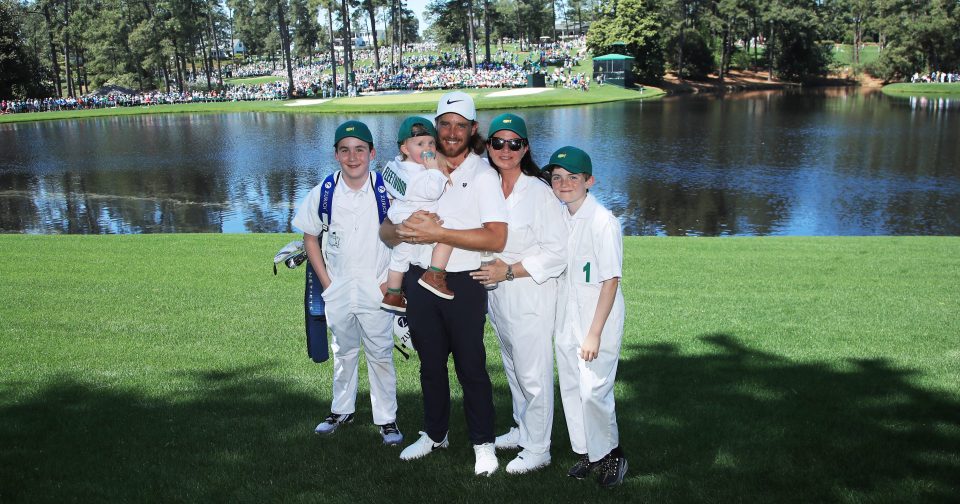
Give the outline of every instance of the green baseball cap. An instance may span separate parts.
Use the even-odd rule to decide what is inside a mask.
[[[494,118],[489,128],[487,137],[492,137],[497,131],[508,130],[514,132],[522,138],[527,139],[528,137],[525,121],[521,117],[511,113],[504,113]]]
[[[354,120],[350,120],[343,123],[336,129],[334,146],[336,146],[343,138],[354,137],[369,143],[372,145],[373,141],[372,135],[368,127],[362,122]]]
[[[584,151],[578,148],[571,146],[566,146],[559,149],[553,153],[548,164],[544,167],[544,171],[552,170],[553,167],[558,166],[566,170],[571,173],[583,173],[592,176],[592,163],[588,154]]]
[[[401,144],[406,140],[414,136],[415,136],[413,129],[414,125],[421,125],[427,132],[430,136],[437,137],[437,132],[431,120],[425,118],[420,116],[412,116],[405,119],[398,130],[397,143]]]

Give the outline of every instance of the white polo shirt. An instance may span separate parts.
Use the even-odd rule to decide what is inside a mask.
[[[439,199],[438,215],[444,222],[443,227],[450,229],[472,229],[481,228],[483,223],[494,222],[508,223],[508,212],[501,188],[498,174],[484,159],[471,152],[463,162],[451,174],[452,184]],[[476,270],[480,265],[480,252],[454,248],[446,269],[450,273]],[[426,269],[430,264],[432,246],[420,246],[411,263]]]
[[[331,224],[324,241],[323,251],[326,268],[332,280],[346,276],[358,277],[369,276],[379,279],[385,278],[387,267],[389,263],[389,250],[379,238],[380,223],[374,191],[369,178],[360,190],[352,190],[342,178],[335,187],[331,212]],[[318,212],[321,195],[321,183],[312,189],[294,217],[292,224],[304,232],[313,235],[319,235],[323,227]]]

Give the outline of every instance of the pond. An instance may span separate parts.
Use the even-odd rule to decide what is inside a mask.
[[[960,100],[887,97],[881,93],[844,88],[671,97],[661,100],[518,111],[528,122],[535,161],[544,164],[553,150],[569,143],[591,153],[598,182],[593,191],[620,219],[626,235],[960,235]],[[371,125],[381,164],[396,154],[395,132],[405,115],[351,115],[241,113],[132,116],[0,125],[0,233],[69,233],[288,232],[293,213],[310,188],[335,168],[331,144],[336,124],[353,117]],[[497,111],[480,111],[482,133]]]

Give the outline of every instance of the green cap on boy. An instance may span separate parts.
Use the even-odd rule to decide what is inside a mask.
[[[571,173],[582,173],[592,176],[592,163],[588,154],[584,151],[578,148],[571,146],[565,146],[554,152],[548,163],[542,170],[548,171],[557,166],[562,168]]]
[[[372,135],[368,127],[362,122],[354,120],[350,120],[341,124],[336,130],[334,146],[336,146],[343,138],[354,137],[373,145],[373,140]]]
[[[416,125],[421,125],[430,136],[437,137],[437,132],[431,120],[418,116],[412,116],[405,119],[399,128],[397,140],[398,144],[401,144],[408,139],[414,136],[413,127]]]

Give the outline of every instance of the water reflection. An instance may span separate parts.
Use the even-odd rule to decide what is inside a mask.
[[[619,211],[627,234],[706,235],[814,235],[959,234],[960,181],[957,116],[960,110],[944,111],[936,122],[903,112],[882,94],[840,90],[816,90],[812,92],[758,93],[703,97],[684,97],[632,106],[617,113],[602,115],[609,127],[598,136],[607,144],[607,158],[598,176],[602,179],[597,194]],[[610,157],[629,159],[609,165]],[[621,139],[626,131],[630,141]]]
[[[946,97],[909,96],[909,100],[910,108],[914,110],[925,111],[931,111],[938,112],[943,110],[947,110],[955,106],[956,100]]]
[[[520,111],[529,123],[535,159],[543,164],[553,150],[569,143],[583,147],[593,156],[598,184],[593,191],[621,220],[627,235],[795,235],[960,234],[959,102],[945,99],[899,99],[848,89],[821,89],[810,91],[762,92],[671,98],[658,101]],[[0,125],[0,231],[38,233],[272,232],[296,231],[289,224],[297,205],[315,183],[335,168],[331,146],[335,127],[345,116],[254,114],[160,115]],[[395,132],[402,115],[370,115],[358,117],[372,126],[381,163],[396,153]],[[496,112],[481,112],[479,120],[484,129]]]

